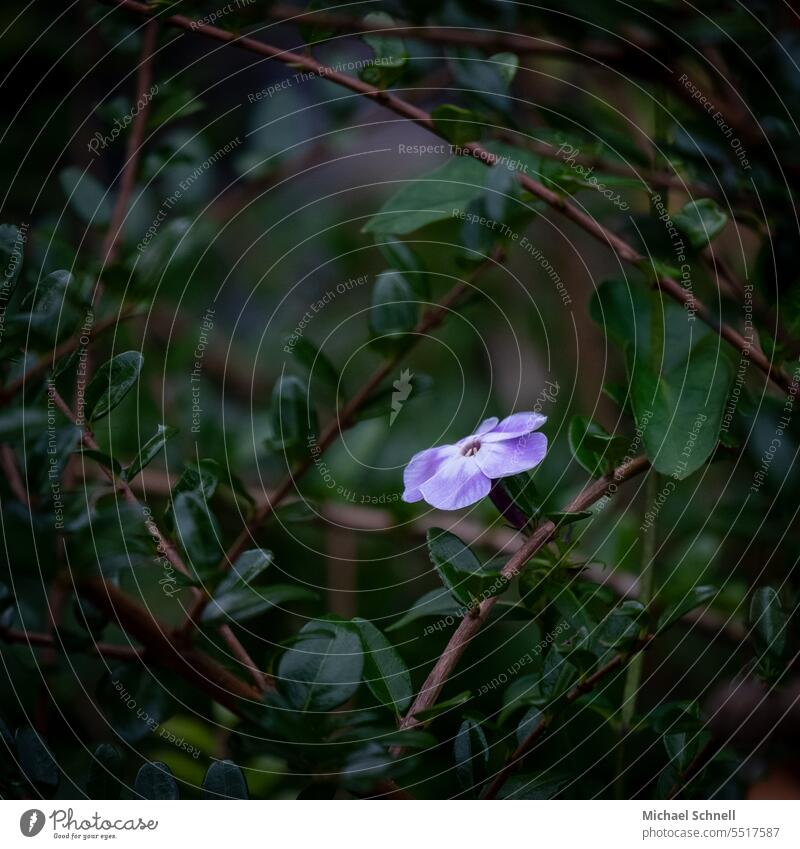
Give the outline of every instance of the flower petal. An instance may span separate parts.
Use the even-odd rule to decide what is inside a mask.
[[[487,496],[491,488],[491,482],[475,463],[475,457],[467,457],[459,454],[449,458],[442,463],[437,474],[422,484],[419,489],[425,500],[435,508],[443,510],[455,510],[472,504]]]
[[[532,433],[498,442],[489,442],[483,441],[480,449],[474,456],[475,461],[484,474],[493,479],[501,478],[532,469],[539,464],[546,454],[547,446],[547,437],[541,433]]]
[[[492,417],[484,420],[476,430],[473,436],[479,436],[491,430],[497,426],[500,420],[496,417]]]
[[[519,412],[505,418],[490,431],[484,434],[481,439],[482,442],[494,442],[525,435],[541,427],[546,422],[547,417],[535,412]]]
[[[414,455],[409,462],[404,471],[404,478],[405,490],[402,497],[404,501],[411,503],[422,500],[422,495],[419,490],[420,485],[435,475],[444,461],[449,457],[458,452],[457,446],[445,445],[424,450]]]

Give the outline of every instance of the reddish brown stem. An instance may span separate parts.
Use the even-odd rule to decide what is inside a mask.
[[[0,629],[0,638],[10,643],[17,643],[26,644],[32,647],[39,647],[47,649],[53,649],[58,647],[59,643],[52,635],[9,628],[10,629]],[[100,655],[114,659],[129,660],[141,658],[144,654],[143,650],[128,646],[117,645],[101,642],[92,644],[91,648]]]
[[[191,646],[179,646],[174,641],[170,629],[156,619],[148,609],[140,605],[116,587],[100,578],[90,578],[80,583],[79,589],[95,606],[104,611],[126,632],[141,642],[154,662],[172,669],[188,681],[239,716],[243,714],[241,699],[259,703],[261,696],[260,691],[249,685],[204,654]]]

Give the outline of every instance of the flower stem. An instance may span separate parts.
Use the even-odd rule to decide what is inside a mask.
[[[502,484],[502,480],[494,480],[490,491],[489,496],[498,511],[511,525],[519,530],[523,530],[528,523],[529,517],[515,504]]]

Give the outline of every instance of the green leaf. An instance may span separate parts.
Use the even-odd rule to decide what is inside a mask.
[[[531,707],[525,714],[518,725],[516,733],[517,744],[520,745],[545,721],[545,716],[538,707]]]
[[[111,195],[96,178],[76,167],[67,167],[59,174],[59,182],[71,208],[84,223],[99,227],[107,226],[110,222],[112,211],[112,200]]]
[[[375,33],[362,36],[375,53],[375,63],[363,67],[359,72],[359,76],[363,81],[380,88],[386,88],[399,78],[408,61],[408,56],[404,42],[401,38]],[[394,20],[387,14],[380,11],[366,15],[363,22],[370,27],[385,27],[390,30],[395,26]]]
[[[592,512],[588,510],[571,512],[567,511],[558,511],[546,512],[544,515],[558,527],[564,526],[588,519],[592,517]]]
[[[626,448],[625,440],[611,435],[589,416],[576,416],[571,419],[568,432],[570,448],[577,462],[593,477],[599,478],[613,470],[624,455]]]
[[[519,60],[518,56],[510,52],[501,52],[489,56],[489,62],[495,63],[499,73],[507,86],[510,86],[516,76],[519,66]]]
[[[196,572],[215,566],[224,554],[219,527],[204,497],[195,491],[179,493],[173,500],[172,509],[176,538],[185,552]]]
[[[600,644],[610,648],[617,648],[621,649],[631,647],[637,640],[641,630],[645,609],[640,602],[633,600],[627,600],[616,607],[610,612],[602,624],[598,638]]]
[[[469,791],[474,791],[486,778],[489,759],[489,747],[485,734],[479,724],[470,719],[466,719],[459,728],[454,741],[455,769],[457,779],[462,788]]]
[[[650,328],[650,308],[647,293],[640,287],[626,280],[604,280],[592,294],[589,305],[589,315],[603,330],[606,335],[622,348],[630,344],[634,345],[644,359],[649,348]]]
[[[707,605],[720,591],[714,586],[707,585],[692,588],[682,599],[666,608],[660,616],[656,633],[661,633],[692,610],[703,605]]]
[[[278,665],[278,686],[292,707],[300,711],[329,711],[347,701],[356,691],[361,681],[363,666],[363,654],[358,634],[343,625],[326,621],[312,621],[300,631],[300,639],[283,654]]]
[[[647,455],[656,470],[677,480],[684,479],[700,468],[715,450],[728,397],[734,377],[734,368],[726,354],[719,350],[719,340],[708,336],[691,350],[688,360],[658,381],[645,363],[630,356],[628,365],[632,383],[632,404],[637,425],[641,429]]]
[[[564,695],[578,677],[578,669],[553,646],[545,656],[541,677],[539,681],[539,690],[546,703],[555,701]]]
[[[81,458],[82,463],[88,460],[95,462],[113,472],[114,476],[120,476],[123,470],[121,464],[114,458],[102,451],[93,449],[81,448],[74,453]]]
[[[372,289],[371,306],[369,314],[369,322],[372,333],[380,337],[398,338],[414,330],[417,322],[418,300],[411,286],[399,271],[385,271],[378,276]]]
[[[750,621],[757,650],[761,654],[766,654],[776,658],[782,657],[786,648],[787,632],[787,618],[782,606],[778,592],[771,586],[758,587],[753,594],[750,607]]]
[[[441,579],[456,600],[464,606],[471,607],[507,588],[507,582],[501,576],[499,570],[490,570],[483,568],[471,550],[456,535],[438,528],[430,528],[427,534],[429,556]]]
[[[120,794],[124,763],[122,754],[114,745],[107,743],[103,743],[98,746],[94,753],[90,762],[86,782],[86,791],[89,799],[104,800],[118,799]]]
[[[404,186],[382,206],[380,211],[367,222],[363,229],[364,232],[401,235],[410,233],[433,222],[452,218],[454,211],[464,211],[471,201],[481,197],[486,176],[486,167],[473,158],[459,157],[451,160],[425,177],[414,180]]]
[[[480,137],[483,123],[478,115],[472,111],[452,104],[442,104],[432,110],[431,115],[436,133],[455,145],[461,146]]]
[[[268,610],[292,602],[312,602],[318,600],[318,595],[312,591],[296,585],[284,584],[278,584],[261,587],[246,587],[228,593],[220,602],[212,601],[204,613],[201,622],[208,627],[232,621],[242,623],[261,615]]]
[[[420,597],[404,615],[387,628],[387,631],[394,631],[423,618],[434,616],[449,616],[460,613],[461,607],[447,590],[442,588],[437,588]]]
[[[388,236],[385,241],[379,242],[378,247],[383,256],[392,268],[402,272],[405,278],[418,297],[423,301],[429,300],[431,295],[429,278],[422,260],[418,255],[407,243]]]
[[[166,687],[145,667],[139,664],[122,664],[112,668],[97,684],[97,702],[116,733],[125,743],[136,743],[142,741],[174,712],[175,705]]]
[[[310,407],[307,389],[303,382],[296,377],[289,375],[284,375],[277,381],[273,390],[270,411],[270,435],[267,441],[273,450],[293,450],[305,445],[309,436],[317,432],[317,423],[315,411]]]
[[[135,479],[139,472],[147,466],[158,454],[162,449],[168,440],[178,433],[178,429],[162,425],[158,425],[156,434],[152,437],[143,445],[134,459],[125,469],[124,474],[126,481],[130,482]]]
[[[541,511],[541,498],[536,488],[533,475],[527,471],[519,474],[510,476],[502,479],[501,483],[511,501],[527,516],[531,519],[537,519]]]
[[[143,356],[138,351],[129,351],[113,357],[99,368],[86,390],[84,400],[87,420],[92,423],[102,418],[118,405],[137,382],[143,365]]]
[[[364,654],[364,668],[365,680],[371,692],[382,704],[393,709],[398,715],[404,712],[410,703],[413,694],[409,672],[403,660],[395,648],[371,622],[361,618],[351,620],[359,633]]]
[[[674,223],[687,237],[692,247],[696,249],[704,248],[708,244],[723,230],[728,220],[727,214],[714,200],[706,198],[690,202],[684,206],[682,210],[673,216]]]
[[[240,623],[256,617],[270,609],[294,601],[315,601],[318,597],[315,593],[301,586],[285,584],[279,584],[261,587],[251,586],[247,583],[237,582],[235,585],[223,588],[221,584],[202,616],[203,625],[212,626],[232,620]],[[272,553],[265,552],[270,558]]]
[[[287,343],[287,347],[290,347],[292,353],[309,373],[309,377],[317,377],[336,392],[338,390],[340,377],[336,368],[327,356],[313,343],[304,336],[293,336]]]
[[[156,800],[175,800],[179,798],[179,788],[169,767],[164,762],[154,761],[156,762],[145,763],[139,770],[135,778],[134,789],[137,794],[145,799]]]
[[[47,797],[51,796],[58,786],[60,777],[59,768],[48,747],[37,731],[30,727],[25,726],[17,730],[15,737],[15,745],[17,761],[20,769],[27,780],[38,792]]]
[[[246,780],[243,772],[236,764],[229,760],[212,762],[206,774],[203,783],[203,798],[208,799],[248,799],[248,792]]]
[[[427,723],[435,718],[459,707],[467,702],[471,699],[471,691],[464,691],[447,700],[440,702],[426,709],[414,713],[414,718],[423,723]]]

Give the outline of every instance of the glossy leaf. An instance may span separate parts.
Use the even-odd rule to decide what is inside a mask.
[[[486,776],[489,759],[489,748],[487,739],[483,730],[479,724],[468,718],[460,726],[454,741],[454,748],[456,776],[462,788],[468,791],[474,791],[482,783]]]
[[[684,479],[702,467],[716,448],[721,425],[734,375],[734,369],[726,354],[720,352],[718,340],[708,338],[694,347],[685,363],[658,380],[641,360],[629,361],[632,384],[632,404],[637,423],[642,430],[644,443],[648,456],[656,470],[677,480]]]
[[[402,274],[396,271],[386,271],[379,275],[373,287],[369,320],[371,330],[376,336],[401,337],[413,330],[417,323],[418,303],[413,290]]]
[[[750,607],[750,621],[759,654],[766,654],[779,659],[784,653],[787,641],[787,618],[782,606],[778,592],[770,586],[764,586],[756,589],[753,594]]]
[[[175,800],[180,797],[178,785],[170,769],[165,763],[156,761],[144,764],[137,773],[134,784],[134,790],[141,798],[153,800]]]
[[[364,654],[364,669],[365,681],[370,690],[379,701],[399,714],[403,713],[410,703],[413,693],[410,676],[405,663],[395,648],[374,624],[364,619],[356,618],[352,620],[359,634]]]
[[[706,198],[687,203],[673,218],[675,224],[687,237],[693,248],[698,249],[705,247],[723,230],[728,220],[728,216],[720,206],[712,199]]]
[[[429,556],[440,578],[456,600],[463,605],[470,607],[500,592],[506,588],[508,582],[503,579],[498,570],[490,570],[482,566],[469,548],[455,534],[433,527],[427,534]]]
[[[104,417],[121,402],[138,381],[143,363],[143,356],[138,351],[128,351],[112,358],[100,367],[85,392],[85,416],[88,421],[94,422]]]
[[[663,632],[689,612],[701,606],[706,605],[717,596],[719,590],[713,586],[701,586],[693,588],[681,599],[664,610],[659,619],[657,633]]]
[[[224,553],[221,540],[221,534],[216,520],[204,498],[195,491],[179,492],[174,499],[172,507],[176,537],[197,572],[213,566],[219,561]]]
[[[270,434],[268,441],[272,450],[294,450],[306,445],[311,435],[317,432],[316,416],[313,409],[309,407],[309,400],[306,386],[297,377],[285,375],[277,381],[273,390],[270,411]]]
[[[129,482],[135,479],[139,472],[152,462],[165,445],[167,441],[178,433],[178,429],[159,424],[156,433],[140,449],[133,461],[125,468],[125,479]]]
[[[243,772],[236,764],[229,760],[215,761],[210,765],[203,781],[203,795],[205,799],[248,799],[247,783]]]
[[[315,712],[332,710],[348,700],[356,691],[361,681],[363,666],[363,652],[358,634],[343,625],[327,622],[315,621],[310,623],[301,630],[300,639],[281,656],[278,666],[278,686],[293,709],[304,712]]]

